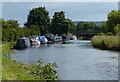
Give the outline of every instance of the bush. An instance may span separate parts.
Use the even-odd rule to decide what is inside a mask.
[[[99,33],[96,35],[106,35],[106,33]]]
[[[57,75],[57,71],[54,69],[57,68],[57,64],[55,63],[48,63],[43,66],[41,66],[42,63],[39,59],[38,64],[35,65],[35,67],[33,67],[32,73],[36,75],[40,75],[38,76],[45,78],[43,79],[47,79],[52,80],[50,79],[54,80],[58,78]]]
[[[113,33],[112,32],[108,32],[105,34],[109,35],[113,35]]]

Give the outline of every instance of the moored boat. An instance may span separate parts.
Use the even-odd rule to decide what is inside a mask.
[[[40,45],[39,37],[36,35],[32,36],[30,38],[31,41],[30,41],[32,45]]]
[[[39,36],[39,40],[42,44],[46,44],[48,42],[47,38],[44,37],[46,36]]]

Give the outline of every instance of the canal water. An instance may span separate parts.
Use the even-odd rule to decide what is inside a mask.
[[[91,46],[91,41],[85,40],[73,40],[66,44],[50,44],[44,45],[44,44],[40,46],[36,46],[29,48],[25,50],[15,50],[16,53],[12,54],[11,55],[12,59],[16,59],[18,61],[22,63],[31,65],[32,64],[36,64],[39,59],[42,59],[42,62],[47,63],[52,63],[56,62],[58,66],[57,69],[58,75],[61,81],[62,80],[117,80],[118,78],[118,52],[107,51],[105,50],[100,50],[96,49]]]

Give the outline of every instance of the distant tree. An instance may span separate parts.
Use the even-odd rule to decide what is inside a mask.
[[[93,22],[79,22],[77,25],[77,31],[85,31],[87,32],[90,31],[88,32],[93,31],[98,31],[99,29],[99,27]]]
[[[69,28],[68,32],[74,34],[75,34],[76,30],[76,26],[77,27],[70,19],[65,19],[68,20]]]
[[[108,25],[108,30],[109,32],[113,32],[114,34],[114,27],[118,24],[120,24],[120,10],[116,11],[118,10],[113,10],[108,14],[107,27]]]
[[[2,27],[5,28],[18,28],[19,26],[19,25],[18,21],[14,20],[6,20],[8,21],[3,21],[2,23]]]
[[[69,29],[69,19],[68,21],[65,17],[65,12],[61,11],[62,12],[55,12],[53,17],[51,25],[49,29],[50,32],[54,34],[57,34],[62,35],[63,33],[67,34]]]
[[[100,27],[100,31],[104,33],[108,32],[107,28],[107,24],[106,21],[102,21],[102,25]]]
[[[15,41],[22,36],[24,36],[23,31],[22,33],[22,28],[19,27],[19,25],[18,21],[14,20],[10,20],[4,21],[6,20],[2,19],[2,41],[6,41],[10,42],[11,41]]]
[[[31,37],[33,35],[40,35],[39,26],[37,25],[31,25],[30,29],[30,33]]]
[[[27,21],[25,24],[25,26],[29,27],[30,29],[31,27],[31,25],[38,25],[36,26],[40,29],[39,30],[42,35],[48,32],[48,27],[50,19],[48,15],[49,15],[49,12],[44,8],[46,7],[37,7],[39,8],[34,8],[31,10],[30,11],[28,16]],[[39,26],[40,27],[38,27],[38,26]]]

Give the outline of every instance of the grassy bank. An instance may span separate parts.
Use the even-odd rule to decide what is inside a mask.
[[[29,70],[28,72],[26,71],[30,69],[29,68],[29,66],[18,63],[15,61],[11,60],[10,56],[8,55],[11,53],[13,53],[13,50],[11,50],[12,46],[16,43],[13,42],[9,43],[8,42],[4,42],[2,48],[2,79],[5,80],[34,80],[41,79],[39,77],[29,73]]]
[[[100,35],[98,36],[94,36],[92,39],[92,45],[96,48],[104,49],[109,50],[115,50],[119,51],[120,49],[120,41],[118,37],[119,36],[104,36]]]
[[[14,53],[12,49],[13,47],[14,44],[15,46],[15,42],[10,42],[12,43],[7,42],[3,42],[2,51],[3,52],[2,55],[2,79],[5,80],[45,80],[43,81],[41,82],[43,82],[46,80],[55,79],[56,77],[56,73],[52,72],[52,73],[49,71],[55,71],[54,67],[53,69],[52,67],[53,67],[51,63],[45,65],[41,67],[40,68],[40,64],[41,62],[36,65],[32,66],[27,66],[29,65],[22,64],[18,62],[15,61],[17,60],[12,60],[9,54],[12,53]],[[50,77],[47,77],[48,75]],[[47,76],[45,76],[46,74]]]

